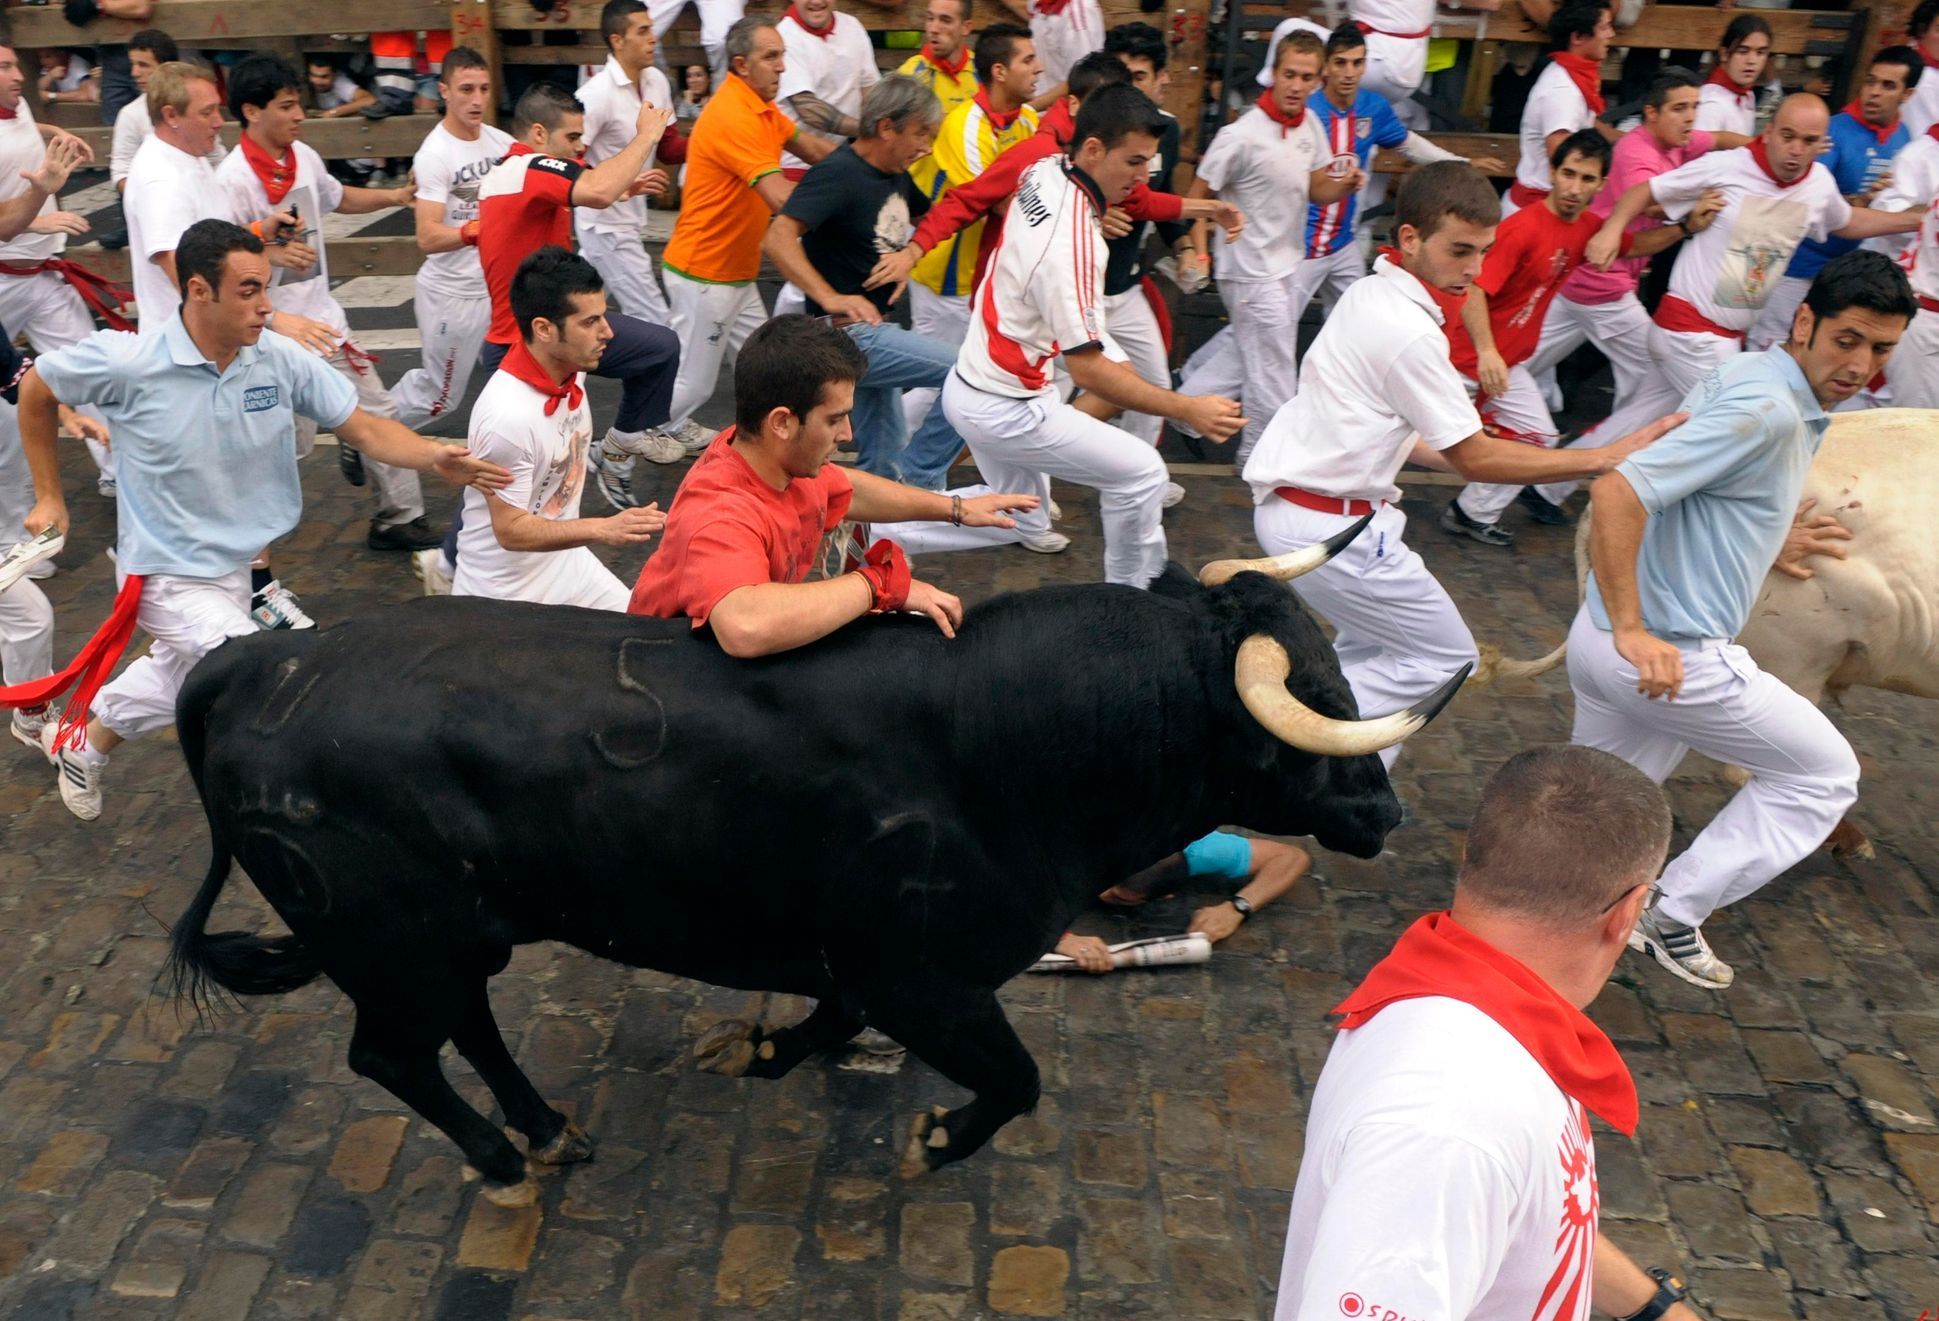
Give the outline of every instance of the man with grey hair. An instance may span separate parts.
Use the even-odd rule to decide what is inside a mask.
[[[874,85],[862,100],[858,138],[842,145],[807,172],[769,226],[763,247],[780,272],[805,293],[810,315],[825,315],[847,332],[868,357],[868,370],[856,388],[851,422],[862,468],[893,480],[901,480],[899,461],[909,439],[899,397],[904,389],[940,388],[957,359],[954,346],[904,330],[886,319],[897,288],[863,288],[879,257],[905,246],[929,202],[908,174],[908,167],[928,153],[943,115],[939,100],[919,79],[892,73]],[[954,455],[963,445],[938,404],[929,411],[915,432],[917,453]]]
[[[1449,909],[1419,919],[1335,1011],[1345,1016],[1313,1096],[1282,1268],[1275,1318],[1396,1315],[1457,1320],[1531,1316],[1584,1321],[1592,1308],[1623,1321],[1695,1321],[1678,1281],[1663,1269],[1643,1270],[1599,1234],[1597,1179],[1588,1114],[1632,1135],[1640,1115],[1636,1087],[1611,1041],[1584,1014],[1621,956],[1667,853],[1672,819],[1661,789],[1617,757],[1579,746],[1525,750],[1505,763],[1485,787]]]

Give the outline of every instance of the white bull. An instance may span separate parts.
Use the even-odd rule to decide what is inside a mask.
[[[1764,670],[1815,703],[1859,685],[1923,697],[1939,697],[1939,539],[1932,520],[1939,505],[1939,410],[1883,409],[1835,414],[1803,492],[1853,533],[1846,560],[1817,556],[1808,565],[1816,575],[1804,581],[1771,571],[1738,640]],[[1471,683],[1543,674],[1562,662],[1567,642],[1535,662],[1504,659],[1497,648],[1484,644]],[[1848,817],[1826,841],[1835,854],[1872,857],[1872,845]],[[1586,578],[1590,519],[1584,514],[1575,544],[1578,585]],[[1741,784],[1744,773],[1732,767],[1730,778]]]

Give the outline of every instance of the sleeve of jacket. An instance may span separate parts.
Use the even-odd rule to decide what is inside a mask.
[[[972,223],[1003,206],[1015,191],[1023,171],[1054,149],[1056,144],[1040,133],[999,154],[980,175],[949,187],[934,203],[916,230],[914,240],[924,252],[930,251]]]

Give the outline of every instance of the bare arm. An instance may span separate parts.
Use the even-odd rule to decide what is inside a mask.
[[[739,658],[752,658],[789,650],[808,644],[869,613],[874,607],[874,591],[860,574],[846,573],[816,582],[754,584],[731,591],[715,605],[707,620],[724,652]]]
[[[1001,0],[1002,5],[1015,19],[1020,24],[1028,26],[1031,17],[1028,0]]]
[[[320,118],[342,118],[357,114],[365,107],[375,102],[376,98],[372,92],[362,86],[355,86],[349,100],[335,107],[317,112]]]
[[[25,190],[0,205],[0,241],[10,240],[27,230],[33,223],[43,203],[65,186],[71,171],[83,162],[78,139],[66,134],[49,139],[41,166],[31,171],[22,171],[20,175],[27,183]]]
[[[1592,1304],[1596,1310],[1610,1316],[1626,1316],[1639,1310],[1649,1303],[1656,1293],[1657,1283],[1615,1244],[1599,1233],[1596,1239],[1592,1267]],[[1699,1321],[1698,1314],[1685,1303],[1678,1302],[1663,1313],[1663,1321]]]
[[[833,152],[838,144],[828,139],[797,131],[786,144],[788,150],[809,165],[817,163]]]
[[[812,264],[801,241],[807,227],[793,216],[777,214],[772,220],[763,240],[763,250],[783,276],[798,287],[810,302],[840,317],[873,325],[882,323],[882,315],[871,300],[858,294],[844,295],[837,292]]]
[[[793,191],[795,184],[777,169],[763,176],[752,185],[754,189],[774,213],[778,214]]]
[[[458,250],[465,246],[459,227],[444,224],[445,203],[417,199],[414,203],[414,211],[416,239],[421,252],[427,255]]]
[[[336,211],[345,214],[362,214],[415,205],[415,181],[407,181],[403,186],[387,189],[372,189],[345,185]]]
[[[1648,180],[1644,180],[1628,188],[1617,201],[1612,211],[1588,246],[1585,256],[1585,263],[1605,271],[1619,254],[1622,236],[1632,222],[1655,202]]]
[[[1843,227],[1833,232],[1839,236],[1851,239],[1864,239],[1917,232],[1923,219],[1923,210],[1916,208],[1893,212],[1875,210],[1867,207],[1853,207],[1850,221]]]
[[[1728,150],[1747,145],[1752,140],[1751,136],[1722,131],[1712,131],[1713,143],[1712,151]]]
[[[1346,175],[1338,177],[1331,176],[1324,170],[1312,171],[1309,177],[1309,198],[1312,203],[1320,205],[1330,205],[1354,194],[1365,181],[1365,175],[1356,164]]]
[[[1222,442],[1241,428],[1245,421],[1236,402],[1215,396],[1186,396],[1143,380],[1129,365],[1108,359],[1100,347],[1065,353],[1064,360],[1074,384],[1114,407],[1183,421],[1214,442]]]
[[[656,502],[643,507],[623,509],[608,517],[558,520],[544,518],[516,507],[495,496],[487,495],[486,502],[495,539],[506,550],[529,552],[554,551],[594,545],[630,546],[647,542],[665,525],[666,518]]]
[[[788,97],[788,104],[797,122],[821,133],[850,138],[858,136],[859,126],[855,118],[847,115],[810,91],[802,91]]]
[[[60,479],[57,449],[59,404],[36,370],[31,367],[19,384],[17,415],[22,450],[27,461],[35,494],[35,504],[24,522],[27,532],[35,535],[52,525],[65,535],[70,524]]]
[[[1498,350],[1494,338],[1487,294],[1478,282],[1470,286],[1462,306],[1462,322],[1476,351],[1476,380],[1488,394],[1499,395],[1507,390],[1507,367]]]
[[[958,499],[945,492],[929,491],[899,483],[858,469],[849,473],[852,490],[850,514],[857,521],[875,523],[918,521],[948,522],[959,514],[963,526],[1014,528],[1015,520],[1007,516],[1010,512],[1036,509],[1040,500],[1034,495],[994,494]]]
[[[481,489],[496,489],[510,480],[510,473],[498,465],[472,457],[466,448],[427,440],[393,419],[380,418],[359,408],[334,429],[340,442],[347,442],[372,459],[398,467],[435,471],[449,482],[461,485],[479,485]]]
[[[1439,452],[1457,474],[1469,480],[1521,485],[1600,477],[1613,471],[1621,461],[1686,420],[1686,414],[1670,414],[1610,444],[1598,448],[1553,450],[1480,432]]]
[[[672,110],[644,104],[636,121],[636,133],[629,143],[612,157],[582,172],[573,184],[570,200],[572,205],[604,209],[632,194],[635,184],[646,171],[647,162],[672,118]]]
[[[1592,507],[1590,560],[1618,652],[1638,668],[1639,688],[1646,696],[1675,698],[1684,677],[1679,648],[1648,633],[1643,623],[1636,566],[1649,515],[1624,475],[1612,471],[1596,480],[1591,488]]]

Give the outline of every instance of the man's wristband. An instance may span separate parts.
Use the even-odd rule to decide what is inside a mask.
[[[961,527],[963,523],[963,498],[958,494],[951,494],[950,499],[950,521],[953,526]]]
[[[476,219],[465,221],[459,230],[462,243],[467,246],[477,246],[479,242],[480,222]]]
[[[1682,1281],[1663,1268],[1653,1267],[1646,1272],[1657,1283],[1657,1291],[1641,1308],[1615,1321],[1657,1321],[1674,1305],[1686,1299],[1687,1294]]]

